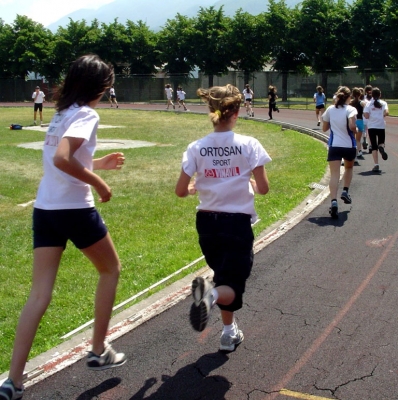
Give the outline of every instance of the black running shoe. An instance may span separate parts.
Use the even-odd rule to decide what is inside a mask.
[[[350,196],[347,191],[343,191],[341,195],[341,199],[343,200],[345,204],[351,204],[352,202],[352,200]]]
[[[383,160],[387,160],[388,159],[388,155],[385,151],[385,150],[383,146],[379,146],[378,148]]]
[[[331,206],[329,210],[329,212],[331,216],[332,219],[338,219],[338,207],[337,200],[336,202],[335,200],[331,202]]]

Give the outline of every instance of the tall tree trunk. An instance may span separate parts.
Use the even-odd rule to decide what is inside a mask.
[[[209,88],[213,86],[214,79],[214,75],[212,74],[208,76],[209,84]]]
[[[328,73],[326,72],[322,72],[321,75],[321,85],[324,90],[325,96],[327,92],[328,78]]]
[[[282,74],[282,101],[287,101],[287,89],[288,77],[288,73],[287,71],[283,71]]]
[[[246,70],[244,72],[244,84],[249,84],[250,82],[250,72]]]

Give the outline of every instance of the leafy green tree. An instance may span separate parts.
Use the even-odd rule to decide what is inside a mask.
[[[299,11],[297,7],[293,9],[288,8],[285,0],[281,0],[277,2],[274,0],[269,0],[269,10],[264,16],[268,21],[267,28],[269,31],[265,33],[270,38],[271,44],[271,55],[274,61],[273,69],[282,73],[282,100],[287,101],[287,80],[289,71],[301,73],[306,73],[306,66],[308,62],[308,58],[304,52],[304,45],[299,38],[299,29],[298,25],[299,17]]]
[[[271,49],[271,43],[272,39],[269,35],[268,21],[260,16],[254,16],[240,9],[236,13],[230,25],[228,41],[232,56],[231,66],[236,69],[244,72],[244,82],[249,82],[251,76],[254,72],[262,70],[265,63],[269,60]]]
[[[70,19],[69,23],[65,28],[59,27],[55,35],[52,50],[51,64],[54,71],[58,71],[58,74],[64,73],[68,70],[70,63],[84,54],[93,53],[97,54],[99,49],[99,44],[101,36],[101,30],[97,20],[92,21],[91,26],[87,25],[86,20],[78,21],[74,21]]]
[[[37,23],[25,16],[18,15],[11,26],[11,31],[7,28],[3,28],[8,47],[8,62],[9,66],[7,70],[12,77],[19,77],[24,79],[30,72],[43,73],[44,67],[48,54],[49,45],[52,39],[52,32],[44,28],[42,24]]]
[[[160,53],[159,55],[163,70],[171,74],[176,74],[187,75],[193,70],[195,66],[192,61],[195,47],[190,38],[192,35],[194,20],[195,19],[177,14],[175,18],[171,20],[167,20],[166,24],[158,34],[158,48]]]
[[[101,24],[102,28],[98,36],[98,48],[97,53],[104,61],[112,63],[115,69],[115,73],[119,74],[123,72],[123,68],[126,58],[123,49],[127,47],[129,38],[128,37],[126,27],[118,22],[116,18],[113,23],[107,25],[104,23]]]
[[[11,25],[5,24],[3,20],[1,20],[0,27],[0,78],[9,78],[13,76],[10,68],[11,66],[10,50],[12,49],[14,41],[14,37]]]
[[[386,8],[384,25],[386,28],[385,37],[385,41],[386,48],[390,58],[388,65],[397,69],[398,65],[398,0],[387,0],[386,4]]]
[[[214,7],[206,8],[201,7],[193,24],[192,35],[188,38],[195,46],[196,51],[192,56],[191,63],[199,67],[202,73],[209,77],[209,87],[213,86],[213,76],[221,76],[227,73],[232,57],[231,50],[228,39],[230,37],[229,33],[230,25],[230,19],[225,17],[222,6],[217,11]]]
[[[388,46],[386,46],[385,39],[387,36],[387,27],[384,23],[386,20],[385,9],[386,11],[386,4],[385,0],[357,0],[353,5],[351,9],[351,21],[349,26],[350,30],[347,32],[354,50],[354,62],[365,76],[366,84],[369,84],[371,76],[366,70],[371,69],[384,70],[391,60],[388,51]]]
[[[131,21],[127,21],[126,28],[126,34],[127,38],[123,50],[125,58],[125,62],[129,65],[131,74],[144,74],[146,75],[156,73],[156,65],[159,65],[159,53],[157,50],[157,36],[142,20],[135,23]]]
[[[345,0],[311,0],[304,0],[301,4],[298,25],[298,37],[303,46],[303,53],[306,54],[307,62],[313,71],[322,75],[322,85],[325,90],[327,89],[327,78],[330,73],[325,71],[341,72],[344,71],[344,67],[348,65],[352,58],[352,46],[347,31],[350,23],[348,6]]]

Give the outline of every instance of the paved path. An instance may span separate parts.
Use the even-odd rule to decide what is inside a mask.
[[[391,400],[398,399],[398,321],[396,314],[398,299],[397,243],[398,238],[397,199],[398,142],[397,119],[387,118],[387,143],[388,161],[382,163],[382,175],[371,175],[372,162],[370,154],[355,170],[350,192],[353,199],[353,205],[340,204],[340,220],[332,220],[328,215],[329,200],[318,198],[319,206],[298,217],[302,220],[273,242],[285,226],[269,232],[260,241],[252,275],[248,281],[244,307],[237,314],[238,323],[245,335],[245,340],[234,353],[226,354],[218,352],[220,329],[219,311],[215,310],[205,331],[200,334],[193,331],[188,322],[189,298],[184,299],[189,291],[189,278],[176,283],[172,287],[119,316],[119,324],[111,330],[116,348],[126,353],[130,361],[123,367],[98,373],[88,372],[82,359],[41,381],[41,377],[48,375],[78,354],[87,334],[75,338],[74,348],[57,357],[52,354],[56,366],[47,364],[45,370],[39,371],[38,383],[28,387],[24,399],[56,399],[173,400],[247,400],[290,399]],[[315,112],[283,110],[275,116],[280,121],[316,129]],[[131,108],[164,109],[160,106],[136,105]],[[265,109],[257,110],[255,117],[266,119]],[[172,304],[176,305],[151,318],[158,311]]]

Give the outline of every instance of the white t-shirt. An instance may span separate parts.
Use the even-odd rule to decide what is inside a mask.
[[[179,100],[185,100],[185,98],[186,92],[182,90],[177,90],[177,96]]]
[[[166,92],[167,99],[172,99],[172,97],[173,89],[171,88],[165,88],[165,92]]]
[[[271,161],[271,158],[257,139],[229,131],[227,132],[214,132],[190,144],[183,156],[182,167],[185,173],[191,177],[196,173],[196,189],[198,190],[200,203],[197,207],[198,210],[207,210],[219,212],[240,213],[251,215],[253,223],[258,218],[254,208],[254,192],[249,181],[254,168],[262,166]]]
[[[32,95],[32,99],[36,100],[33,102],[35,103],[43,103],[45,96],[45,95],[42,91],[36,92],[35,90]]]
[[[245,100],[248,99],[250,99],[251,100],[253,96],[253,94],[254,94],[252,90],[250,88],[250,90],[248,93],[246,89],[245,88],[242,92],[243,96],[244,96]]]
[[[328,145],[331,147],[342,147],[349,148],[356,147],[355,135],[349,128],[347,119],[357,115],[357,111],[356,108],[349,105],[339,106],[337,109],[335,105],[332,105],[327,108],[325,112],[322,116],[323,121],[330,123],[330,133]]]
[[[376,108],[374,105],[374,100],[372,97],[372,100],[365,105],[364,112],[365,112],[369,113],[369,117],[367,123],[367,127],[371,129],[385,129],[385,126],[384,111],[388,111],[388,106],[386,102],[382,100],[379,100],[379,103],[383,106],[380,108]]]
[[[83,182],[62,171],[54,166],[53,159],[59,143],[63,137],[68,137],[83,138],[84,140],[80,148],[74,153],[74,157],[85,167],[91,171],[93,168],[93,157],[96,145],[96,133],[99,122],[99,116],[95,110],[87,106],[78,107],[76,104],[68,109],[54,115],[46,134],[43,149],[43,164],[44,174],[39,187],[34,207],[46,210],[73,209],[87,208],[94,207],[94,200],[90,185]]]
[[[115,96],[115,89],[114,88],[110,88],[109,92],[110,94],[110,96]]]

